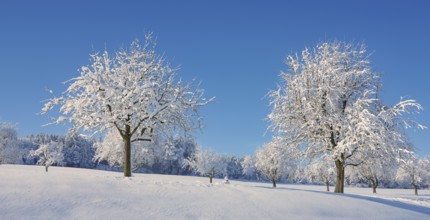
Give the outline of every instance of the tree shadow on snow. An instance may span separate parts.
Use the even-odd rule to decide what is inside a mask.
[[[350,194],[337,194],[333,192],[322,191],[314,190],[300,189],[290,188],[283,186],[275,188],[267,186],[255,186],[256,188],[260,188],[276,190],[280,190],[301,191],[307,192],[318,193],[333,196],[340,196],[358,199],[365,200],[382,204],[394,207],[411,211],[416,212],[430,216],[430,208],[423,206],[416,205],[399,201],[395,201],[381,198],[366,196]]]
[[[364,196],[358,195],[346,194],[345,194],[339,196],[343,196],[353,198],[361,199],[369,201],[375,202],[394,207],[408,210],[428,215],[430,216],[430,208],[425,207],[423,206],[415,205],[399,201],[388,200],[386,199],[381,198]]]

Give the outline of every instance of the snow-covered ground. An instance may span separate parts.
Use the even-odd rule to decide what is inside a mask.
[[[378,189],[378,195],[373,195],[370,188],[346,188],[344,196],[326,192],[324,186],[299,185],[289,185],[279,184],[277,189],[271,188],[269,183],[233,181],[229,184],[223,184],[221,179],[215,179],[213,184],[209,184],[208,178],[146,174],[136,174],[130,178],[121,177],[123,173],[93,170],[53,167],[46,174],[43,166],[0,165],[0,219],[125,219],[312,219],[430,219],[430,190],[419,190],[420,196],[413,196],[413,189]]]

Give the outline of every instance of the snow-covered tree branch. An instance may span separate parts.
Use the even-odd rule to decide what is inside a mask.
[[[399,152],[399,155],[397,159],[399,164],[399,168],[396,175],[396,179],[399,181],[405,181],[412,185],[414,189],[414,194],[418,196],[418,189],[422,186],[426,184],[430,184],[430,160],[422,158],[417,158],[413,152],[404,150],[404,151]]]
[[[33,156],[38,157],[38,159],[37,164],[46,166],[45,167],[45,171],[48,172],[48,170],[49,166],[54,165],[61,165],[63,164],[64,156],[62,151],[63,149],[63,144],[58,142],[52,141],[50,143],[42,144],[35,150],[29,153]]]
[[[283,148],[278,138],[274,138],[272,141],[264,145],[262,149],[256,151],[256,166],[257,170],[261,173],[268,179],[272,182],[273,187],[276,187],[276,183],[284,177],[288,176],[289,172],[295,167],[294,154],[287,149]]]
[[[226,174],[227,170],[227,162],[223,156],[210,149],[197,149],[197,151],[194,158],[190,158],[186,160],[184,165],[188,165],[194,168],[195,171],[201,175],[209,177],[210,183],[212,183],[212,179],[218,175]]]
[[[425,127],[412,120],[405,118],[405,114],[413,113],[422,110],[421,106],[413,100],[405,100],[391,107],[383,107],[378,95],[378,90],[381,86],[379,74],[375,73],[370,67],[369,55],[364,44],[355,45],[341,42],[332,42],[328,43],[322,43],[313,48],[303,50],[300,55],[288,56],[286,63],[289,70],[280,74],[282,81],[277,90],[271,91],[269,94],[272,111],[267,118],[272,122],[270,128],[285,139],[285,146],[292,146],[302,151],[304,156],[308,158],[316,157],[322,154],[330,154],[335,165],[337,175],[335,192],[344,193],[345,166],[357,166],[363,163],[362,152],[370,150],[393,152],[400,144],[390,144],[393,140],[401,142],[401,130],[415,124],[419,128]]]
[[[16,155],[15,151],[18,149],[18,145],[17,132],[15,126],[14,126],[10,124],[0,122],[0,164],[7,163],[14,163],[16,160]]]
[[[335,180],[336,176],[335,167],[334,165],[331,157],[327,155],[322,155],[321,157],[313,160],[312,163],[307,166],[304,173],[306,177],[309,181],[314,182],[316,181],[325,184],[327,192],[328,191],[330,191],[330,184],[331,184],[336,181]]]
[[[131,176],[130,156],[131,152],[131,142],[142,140],[147,141],[152,140],[154,133],[161,133],[170,129],[174,129],[187,132],[199,127],[199,108],[209,103],[212,99],[206,100],[203,96],[203,89],[194,88],[193,84],[175,80],[176,70],[168,65],[163,58],[155,53],[155,44],[151,34],[148,34],[143,45],[137,40],[132,42],[128,50],[121,50],[111,55],[106,51],[100,54],[91,54],[91,65],[81,67],[79,76],[68,81],[69,85],[63,96],[50,99],[40,113],[45,114],[59,104],[61,115],[54,120],[54,124],[69,122],[74,125],[74,129],[87,131],[95,133],[100,133],[110,129],[116,129],[124,141],[124,176]]]

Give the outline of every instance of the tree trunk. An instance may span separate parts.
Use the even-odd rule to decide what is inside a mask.
[[[271,180],[274,188],[276,188],[276,181],[273,179]]]
[[[124,176],[126,177],[130,177],[131,175],[131,135],[128,135],[130,132],[130,128],[127,124],[126,126],[126,134],[124,137],[123,135],[124,149]]]
[[[339,159],[335,161],[336,169],[337,174],[336,179],[335,193],[344,193],[344,176],[345,169],[342,162]]]
[[[414,190],[414,194],[417,195],[418,195],[418,186],[414,184],[413,183]]]
[[[209,174],[210,182],[212,185],[212,180],[215,175],[215,168],[212,168]]]
[[[378,193],[376,191],[377,186],[373,180],[371,182],[372,189],[374,194]]]
[[[372,185],[373,193],[376,194],[377,193],[376,190],[379,184],[379,181],[377,177],[375,175],[374,177],[375,179],[371,181]]]
[[[48,167],[50,166],[45,166],[45,172],[48,172]]]
[[[329,189],[329,181],[326,181],[325,184],[326,184],[326,188],[327,192],[331,191]]]

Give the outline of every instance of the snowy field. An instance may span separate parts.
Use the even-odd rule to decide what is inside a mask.
[[[378,189],[378,195],[372,195],[370,188],[345,188],[345,195],[324,192],[326,186],[294,185],[279,184],[278,188],[272,189],[270,183],[262,183],[233,181],[229,184],[223,184],[221,179],[214,179],[214,184],[209,184],[208,178],[146,174],[136,174],[130,178],[122,178],[122,173],[94,170],[53,167],[46,174],[43,166],[0,165],[0,220],[11,219],[409,219],[430,219],[430,190],[419,190],[420,196],[414,196],[412,189]]]

